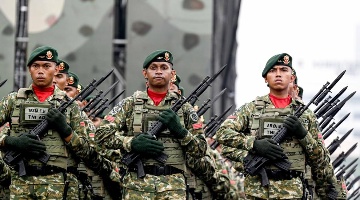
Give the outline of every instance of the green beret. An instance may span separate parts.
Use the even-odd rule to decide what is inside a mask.
[[[303,88],[299,86],[298,85],[299,91],[298,95],[301,99],[303,96]]]
[[[181,78],[177,75],[175,75],[171,80],[172,84],[173,82],[179,89],[179,85],[181,81]]]
[[[262,77],[266,78],[266,75],[269,71],[271,69],[276,65],[280,65],[289,66],[291,69],[292,67],[292,57],[290,55],[286,53],[282,53],[282,54],[275,55],[273,56],[268,60],[262,73]]]
[[[68,82],[68,86],[74,87],[77,88],[80,92],[81,90],[80,86],[81,87],[79,83],[79,79],[77,75],[74,73],[69,71],[68,74],[69,75]]]
[[[171,53],[172,52],[170,52],[166,50],[157,50],[151,53],[151,54],[147,56],[143,64],[143,68],[145,69],[151,64],[149,63],[156,62],[167,62],[171,64],[173,64],[172,61],[173,61],[173,57]]]
[[[58,63],[59,73],[65,73],[67,74],[70,67],[66,62],[60,59],[58,59]]]
[[[292,74],[295,75],[294,85],[295,83],[297,86],[298,80],[295,69],[292,69]]]
[[[30,55],[28,59],[27,66],[30,66],[33,62],[38,61],[51,61],[57,63],[58,63],[58,55],[57,51],[53,48],[48,46],[42,46],[37,48],[30,54]]]

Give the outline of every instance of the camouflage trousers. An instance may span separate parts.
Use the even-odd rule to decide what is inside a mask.
[[[19,177],[17,172],[12,171],[11,184],[9,188],[10,190],[10,199],[14,200],[31,199],[63,199],[64,190],[65,186],[64,179],[64,173],[58,173],[50,175],[44,176],[27,176]],[[67,172],[66,176],[67,176],[66,180],[69,181],[69,184],[67,192],[66,199],[79,199],[78,194],[78,182],[76,176]]]
[[[136,173],[131,172],[126,174],[123,181],[123,187],[122,200],[150,200],[157,199],[155,200],[174,199],[181,200],[181,199],[185,200],[187,196],[186,191],[185,177],[182,174],[164,175],[157,176],[145,174],[147,175],[142,179],[138,178]]]

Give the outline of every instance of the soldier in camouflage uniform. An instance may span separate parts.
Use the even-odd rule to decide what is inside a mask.
[[[175,75],[172,62],[173,58],[171,52],[164,50],[157,50],[149,55],[145,60],[143,66],[143,74],[148,83],[147,91],[137,91],[131,96],[124,99],[106,115],[95,135],[95,141],[107,148],[116,150],[120,150],[120,154],[131,152],[141,155],[141,159],[144,165],[145,177],[141,178],[137,178],[137,170],[136,166],[131,165],[127,167],[123,182],[123,199],[186,199],[187,194],[186,189],[186,181],[184,175],[189,170],[185,163],[189,157],[200,158],[204,156],[206,149],[206,141],[202,134],[202,127],[193,127],[192,125],[197,122],[198,117],[190,104],[186,103],[176,113],[169,108],[181,96],[172,92],[168,92],[170,79]],[[159,121],[168,128],[157,135],[157,140],[146,133],[154,122]],[[161,153],[166,153],[169,157],[164,165],[152,159]]]
[[[279,159],[288,158],[291,163],[290,172],[284,172],[270,164],[264,165],[270,182],[268,187],[261,186],[261,179],[259,175],[253,176],[247,174],[245,178],[245,191],[247,198],[254,199],[302,199],[304,195],[304,177],[306,162],[312,167],[315,176],[319,182],[326,182],[333,179],[334,175],[333,170],[325,171],[321,171],[328,165],[329,159],[329,153],[323,144],[323,140],[319,135],[320,133],[315,115],[310,109],[306,110],[299,119],[293,116],[294,110],[303,103],[293,99],[288,93],[289,83],[294,81],[295,77],[292,74],[292,57],[285,53],[273,56],[269,59],[263,71],[262,75],[270,90],[270,94],[256,98],[256,100],[242,106],[233,113],[234,119],[227,119],[221,126],[216,134],[218,142],[227,146],[243,150],[239,154],[243,156],[250,151],[258,155],[268,158],[270,162]],[[282,125],[286,127],[288,131],[288,137],[279,146],[274,140],[270,139]],[[326,198],[326,193],[322,193],[323,198]],[[237,159],[242,160],[244,157]]]
[[[53,82],[60,90],[64,90],[67,85],[68,85],[68,81],[69,75],[68,76],[69,64],[64,61],[60,59],[58,59],[58,70],[55,74],[54,77]]]
[[[86,166],[82,163],[79,163],[77,170],[78,180],[80,181],[79,186],[80,191],[79,196],[80,199],[98,199],[100,198],[106,200],[111,198],[104,186],[103,178],[111,182],[107,177],[102,177]],[[79,82],[80,82],[79,77],[74,73],[68,70],[68,82],[64,89],[67,96],[73,98],[80,93],[82,88]],[[92,118],[90,123],[90,119],[86,118],[85,124],[93,125],[97,127]],[[88,131],[88,135],[91,143],[94,139],[94,132]],[[102,154],[104,154],[103,148],[98,150]],[[112,182],[112,187],[115,186],[116,182]],[[80,107],[80,102],[77,100],[77,102]],[[82,115],[87,115],[84,111]],[[112,163],[114,167],[117,164]],[[69,67],[67,64],[67,70]],[[95,143],[91,145],[95,146]]]
[[[11,93],[2,99],[0,103],[0,126],[9,121],[10,125],[10,135],[2,133],[0,136],[0,148],[3,150],[12,150],[20,153],[24,156],[24,160],[26,175],[22,176],[19,175],[19,166],[16,164],[11,172],[10,199],[63,199],[63,195],[67,199],[78,199],[77,180],[75,176],[70,169],[76,166],[78,159],[82,159],[94,169],[107,176],[118,177],[111,164],[101,157],[94,148],[90,146],[86,131],[90,127],[86,127],[81,113],[78,106],[74,103],[69,106],[65,114],[60,113],[58,110],[53,108],[59,106],[65,95],[59,88],[53,85],[53,79],[54,75],[57,70],[57,51],[51,47],[43,46],[34,50],[29,57],[27,65],[33,81],[29,88],[22,88],[17,92]],[[39,141],[37,136],[28,134],[29,131],[46,118],[49,128],[46,135]],[[36,159],[42,154],[47,153],[50,157],[47,163],[43,164]]]
[[[73,98],[80,93],[81,89],[81,87],[79,83],[79,79],[77,75],[75,73],[71,72],[69,72],[68,75],[68,82],[67,86],[65,86],[64,90],[69,97]]]

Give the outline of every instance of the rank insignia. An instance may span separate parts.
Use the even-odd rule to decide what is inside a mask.
[[[77,87],[77,91],[80,92],[81,92],[81,86],[79,84]]]
[[[176,74],[171,78],[171,82],[174,83],[176,82]]]
[[[165,52],[164,57],[165,55],[164,59],[165,61],[169,61],[170,60],[170,56],[168,52]]]
[[[52,59],[53,57],[52,52],[51,51],[47,51],[46,56],[47,59]]]
[[[72,85],[73,83],[74,85],[74,77],[69,77],[68,84]]]
[[[288,55],[285,55],[283,59],[283,63],[287,65],[290,63],[290,59]]]
[[[63,62],[62,61],[59,65],[59,69],[60,71],[64,70],[65,67]]]

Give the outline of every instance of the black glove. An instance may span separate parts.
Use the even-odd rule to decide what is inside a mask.
[[[160,114],[158,118],[170,131],[173,135],[174,133],[175,138],[180,139],[184,138],[186,135],[188,131],[182,126],[180,122],[180,118],[178,116],[173,110],[169,109],[168,109],[166,110],[165,110],[161,113]]]
[[[284,121],[284,127],[286,127],[289,133],[290,133],[294,136],[299,139],[303,139],[306,136],[307,132],[297,117],[290,115],[292,116],[287,117]]]
[[[47,120],[49,124],[49,128],[56,130],[60,135],[63,138],[65,138],[71,135],[72,131],[71,127],[67,124],[65,115],[60,112],[59,110],[55,109],[49,109],[48,113],[46,115],[46,120]]]
[[[132,139],[131,144],[131,149],[136,153],[147,156],[154,157],[158,155],[163,151],[164,151],[164,147],[162,142],[158,141],[152,136],[145,133],[142,133]]]
[[[26,133],[22,133],[19,137],[13,136],[7,136],[4,141],[5,147],[9,147],[8,148],[19,152],[24,153],[31,155],[37,156],[46,151],[46,147],[44,143],[41,141],[39,141],[37,136]]]
[[[272,139],[268,138],[263,138],[265,139],[255,140],[253,146],[253,150],[255,150],[256,154],[271,159],[269,160],[274,160],[284,158],[286,158],[286,156],[281,147]]]

